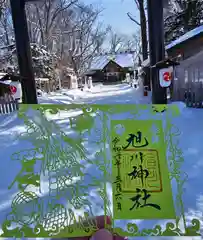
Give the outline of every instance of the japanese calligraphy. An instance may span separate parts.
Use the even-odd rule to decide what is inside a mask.
[[[151,150],[144,149],[140,150],[136,150],[134,153],[134,150],[128,151],[123,151],[121,152],[122,154],[120,162],[122,162],[122,167],[126,168],[125,169],[122,173],[121,171],[122,179],[122,188],[124,192],[128,191],[132,192],[136,188],[144,188],[151,192],[162,192],[162,179],[160,170],[160,166],[158,152],[155,150]]]
[[[136,161],[138,159],[138,155],[140,156],[140,163],[139,167],[135,166],[133,166],[133,171],[129,173],[128,174],[129,177],[131,177],[131,180],[138,178],[140,178],[142,183],[142,188],[144,184],[144,179],[146,179],[149,175],[150,174],[148,170],[143,168],[142,163],[143,165],[143,153],[141,152],[139,152],[139,154],[135,154]],[[131,161],[133,160],[131,156]]]
[[[157,204],[149,203],[147,203],[147,201],[151,196],[152,195],[148,193],[146,189],[144,189],[136,188],[136,192],[137,194],[133,197],[129,199],[134,202],[133,206],[129,209],[132,210],[135,208],[140,208],[144,207],[149,206],[153,207],[159,210],[162,209]],[[143,153],[141,152],[137,153],[139,154],[135,154],[135,159],[138,160],[138,155],[140,158],[140,163],[139,167],[135,166],[133,166],[133,171],[127,174],[130,178],[131,176],[131,180],[138,178],[141,178],[142,188],[144,184],[144,178],[146,179],[149,175],[150,174],[148,170],[149,169],[144,169],[142,163],[143,165]],[[141,200],[143,201],[142,205],[140,201]],[[131,162],[133,160],[132,156],[131,158]]]
[[[121,162],[121,153],[120,152],[116,154],[118,155],[115,156],[115,164],[118,168],[120,166]]]
[[[143,152],[139,151],[141,152],[137,153],[136,154],[131,156],[131,160],[132,162],[135,157],[135,161],[136,159],[137,161],[139,156],[141,164],[143,163],[143,159],[144,155]]]
[[[143,186],[144,182],[144,178],[147,178],[149,175],[149,171],[147,169],[143,169],[142,164],[141,166],[140,164],[139,169],[135,166],[133,166],[133,171],[127,175],[131,177],[131,180],[138,178],[137,177],[141,179],[142,183]]]
[[[174,218],[175,214],[169,176],[165,150],[166,148],[164,138],[164,133],[162,127],[162,121],[156,120],[130,120],[112,120],[111,124],[112,130],[112,142],[111,146],[112,152],[113,201],[113,210],[115,219],[164,219],[167,217],[165,216]],[[121,135],[118,131],[117,125],[122,125],[124,130]],[[153,141],[153,136],[159,132],[159,141]],[[153,125],[156,125],[156,133],[151,131]]]
[[[115,164],[117,167],[117,172],[116,181],[114,183],[116,186],[116,191],[115,198],[117,202],[117,210],[121,211],[122,209],[121,203],[122,197],[122,193],[121,195],[122,189],[121,184],[122,180],[120,174],[121,157],[121,147],[117,146],[117,142],[118,144],[120,140],[116,137],[112,142],[113,146],[113,150],[116,154],[114,156],[115,162],[114,166]]]
[[[116,136],[112,142],[113,146],[113,150],[114,152],[118,152],[121,151],[121,147],[118,147],[117,144],[120,140],[119,140]]]
[[[120,194],[121,190],[121,181],[122,183],[120,176],[117,176],[116,181],[114,183],[116,184],[116,188],[117,192],[119,192]]]
[[[132,146],[132,147],[136,148],[140,148],[148,146],[149,144],[148,140],[144,137],[144,142],[143,144],[142,133],[141,131],[137,131],[137,135],[131,133],[130,135],[129,133],[129,137],[126,141],[129,143],[127,145],[122,147],[123,149],[127,149],[131,144]]]
[[[161,207],[159,205],[152,203],[148,203],[147,201],[151,196],[152,195],[148,193],[146,189],[141,189],[137,188],[136,191],[136,195],[133,197],[129,199],[133,202],[134,202],[133,206],[129,209],[132,211],[135,207],[136,209],[139,208],[148,207],[152,207],[158,210],[161,210]]]

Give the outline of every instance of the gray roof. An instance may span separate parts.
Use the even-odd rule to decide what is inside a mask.
[[[129,53],[118,53],[120,54],[110,55],[104,55],[98,56],[94,58],[90,67],[90,69],[95,70],[102,70],[111,60],[118,64],[119,66],[124,67],[128,67],[133,68],[135,64],[134,63],[133,54]]]
[[[203,33],[203,25],[200,26],[188,32],[177,39],[173,41],[164,48],[167,50],[168,50],[175,46],[180,44],[200,34],[201,33]]]

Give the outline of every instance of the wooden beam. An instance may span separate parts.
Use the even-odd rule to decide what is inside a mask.
[[[169,0],[162,0],[163,2],[163,7],[164,9],[168,9],[169,5]]]
[[[15,36],[16,49],[20,74],[21,83],[23,95],[23,103],[32,104],[37,104],[37,96],[35,82],[33,69],[32,64],[30,45],[28,30],[26,14],[25,9],[25,0],[10,0],[11,10],[14,30]]]

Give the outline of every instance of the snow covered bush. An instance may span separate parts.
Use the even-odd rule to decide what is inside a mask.
[[[47,51],[46,50],[44,46],[40,46],[36,44],[31,44],[31,49],[33,64],[34,71],[37,77],[45,78],[49,78],[51,80],[55,79],[56,75],[56,70],[58,62],[59,59],[58,59],[56,55]]]
[[[36,78],[49,78],[51,82],[54,82],[56,78],[57,73],[58,57],[54,54],[47,51],[44,46],[40,46],[37,44],[31,44],[31,50],[33,65],[34,72]],[[17,57],[15,44],[2,48],[4,49],[1,51],[0,60],[0,67],[1,71],[5,71],[10,73],[14,73],[18,74],[19,73]]]

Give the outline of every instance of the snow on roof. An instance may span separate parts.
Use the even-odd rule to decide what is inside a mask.
[[[119,65],[119,66],[124,67],[134,67],[134,65],[133,54],[129,53],[121,53],[114,55],[111,58],[111,55],[104,55],[98,56],[94,58],[92,63],[90,67],[91,70],[102,70],[108,63],[108,62],[112,60],[113,61]]]
[[[175,40],[169,44],[165,47],[166,50],[171,49],[171,48],[176,46],[177,45],[182,43],[200,34],[201,33],[203,33],[203,25],[200,26],[190,31],[183,35],[179,38]]]
[[[109,62],[109,58],[108,60],[107,56],[103,55],[104,56],[98,56],[94,58],[91,64],[90,69],[94,70],[98,70],[96,69],[100,70],[104,68],[107,64]]]

